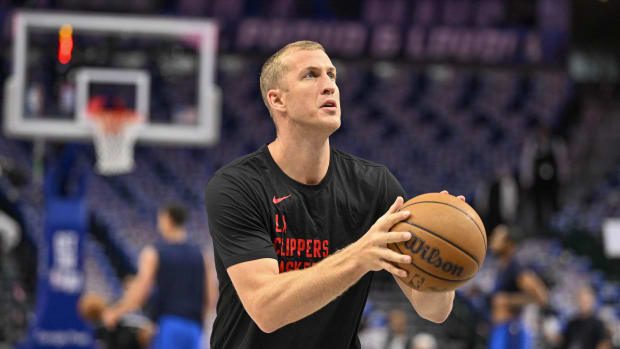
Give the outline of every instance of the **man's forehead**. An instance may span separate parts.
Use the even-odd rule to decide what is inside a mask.
[[[298,70],[310,68],[310,67],[336,70],[330,59],[324,51],[318,49],[312,50],[300,50],[299,49],[286,53],[283,58],[283,63],[291,70]]]

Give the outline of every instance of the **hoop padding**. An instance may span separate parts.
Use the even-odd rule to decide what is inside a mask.
[[[96,115],[91,115],[87,119],[91,126],[93,134],[93,140],[96,152],[97,161],[96,166],[97,172],[102,175],[117,175],[129,173],[134,169],[134,146],[137,138],[141,130],[144,126],[144,119],[135,114],[131,116],[116,114],[112,113],[107,115],[100,114]]]

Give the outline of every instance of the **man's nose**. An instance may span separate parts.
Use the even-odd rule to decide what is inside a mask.
[[[326,76],[326,77],[324,80],[325,82],[323,87],[322,94],[331,95],[335,93],[336,87],[335,81],[333,81],[330,77]]]

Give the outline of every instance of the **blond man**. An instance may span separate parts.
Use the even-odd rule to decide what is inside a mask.
[[[386,243],[409,240],[410,232],[387,232],[395,223],[407,218],[408,213],[398,212],[405,194],[401,185],[385,167],[340,151],[330,146],[329,136],[341,126],[341,110],[336,69],[320,43],[302,41],[287,45],[267,60],[263,67],[260,79],[262,97],[276,127],[277,138],[253,153],[232,162],[218,171],[210,180],[206,189],[206,204],[220,288],[220,294],[211,342],[212,348],[360,348],[357,331],[374,271],[384,270],[402,277],[407,273],[392,263],[410,263],[410,257],[388,250]],[[434,322],[443,322],[451,311],[454,293],[419,293],[396,280],[418,314]]]

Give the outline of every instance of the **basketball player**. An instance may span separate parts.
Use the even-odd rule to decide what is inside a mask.
[[[216,269],[220,284],[220,295],[211,341],[212,349],[231,348],[360,348],[357,332],[374,271],[385,270],[397,276],[405,276],[406,272],[391,263],[411,263],[410,257],[389,250],[385,244],[409,240],[410,232],[387,232],[394,224],[407,218],[409,213],[398,211],[403,203],[404,190],[392,174],[383,166],[349,155],[330,146],[329,137],[341,124],[339,91],[336,81],[336,70],[320,43],[302,41],[287,45],[268,59],[263,67],[260,78],[261,94],[276,126],[277,137],[274,141],[220,169],[210,180],[206,188],[206,205],[214,246]],[[420,316],[434,322],[443,322],[451,311],[455,292],[421,293],[395,280]]]
[[[147,300],[153,288],[158,288],[155,307],[158,315],[157,320],[159,329],[153,348],[181,348],[196,349],[200,347],[203,320],[207,311],[214,302],[217,292],[213,280],[209,279],[208,269],[209,264],[197,245],[189,243],[183,225],[186,219],[186,212],[184,208],[176,205],[171,205],[158,212],[158,227],[163,238],[153,246],[145,246],[140,256],[137,276],[119,302],[104,311],[103,318],[106,327],[113,328],[124,313],[140,308]]]
[[[114,349],[131,349],[148,348],[153,331],[153,327],[149,319],[142,315],[136,314],[126,314],[118,320],[118,322],[113,329],[109,329],[102,325],[102,315],[106,306],[106,301],[101,295],[90,292],[82,295],[79,300],[78,305],[78,313],[82,318],[93,326],[96,345],[97,348]]]
[[[518,227],[513,226],[499,225],[492,232],[489,244],[490,250],[498,256],[500,266],[496,283],[496,291],[492,299],[492,314],[493,328],[489,340],[489,349],[528,349],[533,347],[532,339],[530,333],[522,324],[520,320],[521,311],[526,304],[534,303],[544,306],[548,301],[548,294],[546,286],[533,271],[523,268],[514,257],[517,247],[517,242],[523,236]]]

